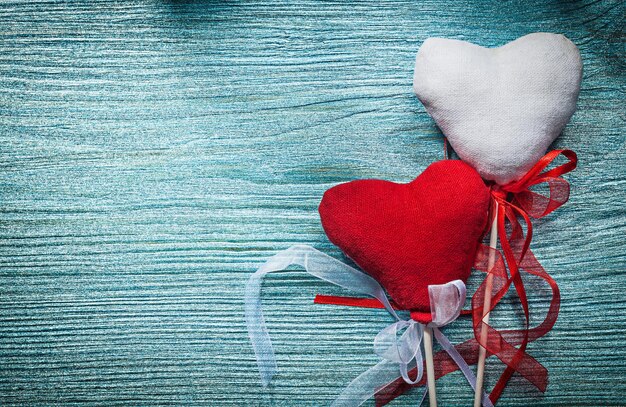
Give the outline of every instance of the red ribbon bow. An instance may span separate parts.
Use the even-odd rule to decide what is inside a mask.
[[[558,285],[542,267],[529,248],[532,237],[532,224],[530,218],[539,218],[545,216],[565,203],[569,197],[569,184],[560,176],[573,170],[577,164],[577,156],[572,150],[554,150],[544,156],[519,180],[503,186],[494,185],[491,190],[493,202],[491,218],[495,217],[504,259],[498,250],[482,245],[477,254],[474,268],[489,274],[472,297],[472,309],[464,312],[473,316],[474,338],[454,346],[469,364],[477,364],[479,346],[485,347],[488,355],[495,355],[507,366],[490,395],[491,402],[496,403],[513,373],[518,372],[542,392],[546,391],[548,372],[542,365],[526,352],[527,344],[541,337],[551,330],[557,318],[560,305],[560,296]],[[484,322],[485,315],[492,311],[513,284],[523,309],[525,320],[523,329],[498,331]],[[552,291],[552,298],[545,319],[537,327],[530,328],[530,312],[526,292],[520,271],[539,277],[548,283]],[[315,303],[370,307],[383,307],[376,300],[317,295]],[[410,388],[401,378],[377,392],[376,397],[376,406],[383,406]],[[444,350],[434,356],[436,379],[459,369]],[[569,161],[550,170],[544,171],[561,154]],[[549,188],[546,196],[530,188],[542,185]],[[486,291],[491,293],[490,309],[483,309]],[[487,329],[486,341],[481,338],[481,329]],[[527,230],[525,235],[520,220],[524,221]],[[508,221],[510,233],[506,233]],[[505,261],[509,271],[507,276]]]
[[[569,184],[560,176],[574,169],[577,164],[577,156],[572,150],[554,150],[545,155],[533,168],[518,181],[500,187],[496,186],[492,188],[492,196],[497,208],[495,215],[499,238],[509,272],[509,277],[505,280],[503,270],[493,271],[493,278],[500,287],[493,295],[490,310],[483,310],[480,304],[484,303],[486,284],[482,284],[472,299],[474,334],[480,345],[499,358],[507,367],[489,397],[493,403],[497,401],[513,373],[517,371],[542,392],[546,390],[548,379],[547,369],[525,352],[528,343],[537,339],[551,330],[557,318],[560,305],[560,293],[557,284],[543,268],[529,249],[533,231],[530,217],[537,218],[545,216],[565,203],[569,197]],[[513,283],[523,308],[525,320],[525,329],[499,332],[484,322],[484,315],[493,309],[500,299]],[[525,288],[520,274],[521,270],[541,278],[549,284],[552,290],[552,297],[549,310],[543,322],[535,328],[530,328],[530,312]],[[543,172],[560,154],[569,160],[551,170]],[[544,183],[549,189],[547,196],[531,190],[531,188]],[[488,339],[483,341],[480,335],[481,329],[488,329]],[[525,236],[520,221],[520,217],[525,222],[527,230]],[[512,231],[507,235],[507,220]],[[503,266],[500,261],[499,270]],[[520,347],[514,348],[517,343]]]

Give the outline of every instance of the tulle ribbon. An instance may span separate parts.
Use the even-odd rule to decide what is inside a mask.
[[[336,285],[373,297],[397,320],[379,332],[374,341],[374,352],[381,358],[380,362],[354,379],[334,402],[332,406],[359,406],[378,392],[385,386],[398,380],[409,385],[413,385],[422,381],[423,375],[423,359],[420,346],[425,326],[413,320],[404,320],[396,312],[388,300],[382,287],[371,277],[331,257],[308,246],[298,245],[278,253],[266,261],[248,281],[245,297],[245,317],[249,335],[256,357],[263,386],[267,386],[277,371],[275,356],[261,310],[260,290],[263,277],[269,273],[283,270],[292,265],[299,265],[309,274]],[[453,321],[458,317],[466,298],[465,284],[460,279],[441,285],[432,285],[428,287],[431,309],[432,322],[428,324],[444,351],[463,373],[474,390],[476,378],[464,359],[439,329]],[[484,396],[483,407],[494,407],[489,399]],[[427,394],[425,390],[422,396],[420,405]]]
[[[512,375],[517,372],[542,392],[546,390],[549,372],[541,364],[526,352],[527,344],[545,335],[551,330],[557,318],[560,305],[560,293],[557,284],[538,262],[529,247],[532,237],[532,224],[530,218],[539,218],[545,216],[565,203],[569,196],[569,184],[560,176],[573,170],[577,163],[577,156],[572,150],[554,150],[545,155],[527,174],[518,181],[502,186],[495,185],[491,187],[492,201],[491,218],[496,217],[496,224],[504,258],[499,251],[483,245],[478,250],[474,268],[488,274],[472,298],[472,309],[462,313],[472,314],[474,338],[454,347],[470,366],[477,363],[479,346],[485,347],[488,355],[495,355],[507,366],[489,396],[492,403],[496,404]],[[516,330],[497,330],[484,321],[485,316],[493,310],[512,284],[515,288],[524,313],[524,328]],[[521,275],[521,270],[540,278],[550,286],[552,293],[549,309],[543,321],[535,327],[530,328],[530,311],[525,287]],[[378,390],[376,397],[377,406],[383,406],[412,387],[404,381],[397,380]],[[458,369],[446,351],[440,351],[435,356],[435,376],[439,378]],[[359,299],[317,296],[315,301],[319,303],[374,307],[380,306],[374,302],[359,303]],[[561,154],[569,161],[550,170],[545,169]],[[487,291],[492,294],[489,309],[482,309]],[[547,196],[530,189],[536,186],[546,186],[548,190]],[[527,225],[525,234],[520,219]],[[487,329],[487,335],[480,335],[483,329]]]

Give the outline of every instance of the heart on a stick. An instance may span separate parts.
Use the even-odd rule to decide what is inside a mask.
[[[475,168],[484,178],[503,185],[521,178],[543,155],[574,113],[580,88],[582,65],[578,48],[562,34],[535,33],[527,35],[498,48],[486,48],[464,41],[436,38],[428,38],[420,48],[416,58],[413,87],[416,94],[460,157]]]
[[[443,284],[458,279],[465,282],[469,276],[476,252],[486,227],[490,195],[488,189],[477,172],[467,164],[459,160],[444,160],[432,164],[423,173],[410,183],[401,184],[380,180],[358,180],[338,185],[326,191],[320,204],[319,211],[324,229],[330,240],[385,288],[390,296],[400,307],[411,311],[411,317],[419,322],[426,323],[431,321],[428,285]]]

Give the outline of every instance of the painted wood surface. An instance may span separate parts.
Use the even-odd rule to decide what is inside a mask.
[[[551,371],[549,389],[543,396],[518,377],[513,379],[499,406],[581,406],[626,405],[626,275],[624,3],[620,1],[359,1],[178,1],[108,2],[1,1],[0,10],[0,405],[328,405],[347,383],[378,360],[372,352],[373,336],[391,320],[383,311],[312,305],[314,293],[347,294],[295,271],[268,278],[263,293],[267,319],[281,370],[269,392],[261,389],[243,321],[243,290],[246,279],[266,257],[295,243],[308,243],[340,259],[342,255],[324,236],[316,209],[324,190],[342,181],[371,177],[407,182],[442,155],[442,137],[411,90],[413,60],[420,43],[430,35],[462,39],[493,47],[534,31],[562,32],[580,47],[584,62],[584,75],[578,110],[555,146],[573,148],[580,156],[580,168],[567,177],[573,186],[569,204],[535,224],[534,252],[562,287],[562,310],[554,331],[528,348]],[[457,373],[437,382],[441,406],[471,404],[472,392]],[[491,319],[500,327],[517,327],[522,319],[513,295]],[[469,321],[463,319],[445,330],[454,342],[470,336]],[[547,309],[547,288],[537,283],[531,301],[538,310]],[[503,366],[490,358],[487,365],[487,386],[492,387]],[[397,400],[395,405],[415,405],[417,392]]]

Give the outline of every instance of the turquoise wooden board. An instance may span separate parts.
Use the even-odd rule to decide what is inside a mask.
[[[567,178],[572,184],[571,202],[535,225],[534,252],[562,289],[562,312],[551,334],[530,345],[529,352],[550,370],[550,385],[543,396],[516,376],[501,398],[500,406],[575,406],[626,405],[626,303],[623,296],[626,275],[624,5],[621,1],[534,1],[516,2],[402,1],[169,1],[0,2],[0,405],[328,405],[353,378],[378,361],[372,351],[373,336],[391,320],[383,311],[313,305],[315,293],[348,294],[294,271],[268,278],[262,295],[280,372],[269,391],[261,388],[243,320],[243,289],[247,278],[266,257],[295,243],[308,243],[340,259],[342,255],[324,236],[316,210],[323,191],[342,181],[371,177],[407,182],[442,155],[442,136],[411,91],[413,60],[420,43],[430,35],[462,39],[495,47],[532,31],[562,32],[579,46],[585,65],[578,110],[555,146],[576,149],[581,166]],[[473,394],[457,372],[438,382],[440,406],[469,405]],[[492,317],[498,327],[518,327],[522,321],[513,294]],[[547,288],[530,280],[532,306],[541,312],[547,308]],[[468,338],[470,323],[463,319],[445,330],[454,342]],[[502,369],[502,364],[489,359],[486,382],[491,388]],[[395,401],[396,406],[416,404],[417,391]]]

